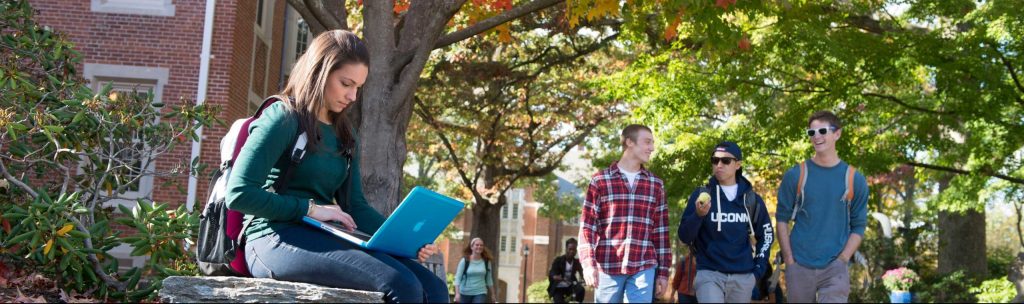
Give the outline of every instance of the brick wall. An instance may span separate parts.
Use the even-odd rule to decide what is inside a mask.
[[[174,0],[175,11],[173,16],[158,16],[92,12],[91,1],[31,0],[31,5],[38,11],[37,19],[39,23],[67,33],[82,57],[82,63],[109,64],[165,68],[169,70],[169,77],[163,89],[163,102],[168,105],[179,105],[179,98],[196,99],[206,0]],[[248,92],[255,73],[251,73],[254,34],[253,29],[257,1],[219,0],[216,4],[206,104],[221,106],[218,117],[226,122],[248,115]],[[261,75],[266,75],[265,84],[252,91],[262,96],[276,92],[279,76],[285,0],[268,0],[273,2],[272,42],[264,48],[264,56],[270,56],[269,60],[263,60]],[[188,180],[186,176],[166,179],[154,178],[153,197],[155,201],[168,203],[176,207],[186,201]],[[227,131],[226,127],[216,126],[204,130],[201,148],[201,161],[214,169],[219,162],[218,142]],[[191,155],[191,144],[182,144],[157,160],[156,170],[169,171],[182,161],[187,165]],[[199,178],[197,193],[198,209],[205,202],[209,177],[205,175]]]

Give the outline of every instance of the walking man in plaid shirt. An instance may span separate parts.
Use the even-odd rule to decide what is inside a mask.
[[[667,288],[669,269],[671,262],[671,247],[668,234],[668,215],[663,182],[642,166],[649,161],[654,148],[653,134],[648,127],[640,125],[629,125],[622,132],[623,155],[619,161],[594,175],[588,187],[586,199],[582,208],[579,252],[587,285],[596,286],[595,301],[599,303],[620,303],[624,301],[631,303],[642,303],[651,302],[654,294],[661,294]]]

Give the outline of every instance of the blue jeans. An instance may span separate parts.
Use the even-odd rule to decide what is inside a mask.
[[[599,271],[598,286],[595,292],[595,302],[600,303],[622,303],[625,297],[625,302],[632,303],[650,303],[653,298],[655,284],[654,280],[655,268],[653,267],[631,275],[609,275]]]
[[[384,301],[390,303],[420,303],[424,302],[445,303],[449,301],[446,282],[413,259],[394,257],[384,253],[365,250],[351,243],[304,225],[299,225],[278,230],[269,235],[246,242],[246,261],[253,277],[316,284],[331,287],[384,292]]]
[[[486,292],[485,294],[475,295],[470,295],[460,294],[460,302],[458,303],[487,303],[488,298]]]

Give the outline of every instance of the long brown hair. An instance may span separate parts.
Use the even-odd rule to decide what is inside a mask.
[[[468,259],[472,254],[472,245],[474,240],[480,240],[482,244],[483,242],[481,238],[473,238],[463,250],[464,257]],[[489,251],[488,247],[484,244],[481,256],[485,262],[489,262],[493,259]]]
[[[282,98],[292,111],[296,112],[299,117],[299,126],[301,130],[307,132],[310,151],[316,151],[320,145],[321,137],[320,130],[317,126],[319,112],[327,107],[324,96],[329,74],[347,64],[355,63],[369,65],[369,54],[364,42],[354,34],[345,30],[332,30],[321,33],[313,40],[307,50],[297,61],[292,69],[287,83],[280,95],[287,98]],[[348,108],[342,113],[334,113],[328,112],[334,129],[345,149],[353,149],[355,141],[346,114]]]

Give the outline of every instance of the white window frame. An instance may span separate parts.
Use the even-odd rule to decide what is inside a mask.
[[[91,86],[96,90],[103,87],[110,79],[125,80],[135,80],[142,84],[148,82],[152,84],[153,103],[160,103],[163,99],[163,90],[169,78],[169,68],[153,67],[85,63],[83,73],[83,77],[91,82]],[[152,198],[154,187],[154,180],[153,175],[140,177],[138,191],[131,191],[118,195],[125,199],[113,199],[104,203],[103,207],[114,207],[121,205],[130,208],[135,207],[135,200],[141,198]],[[149,171],[155,171],[156,165],[156,159],[144,170]],[[83,170],[79,166],[79,171]]]
[[[507,239],[507,236],[503,235],[500,238],[499,252],[506,252],[507,247],[506,243]]]
[[[262,0],[263,7],[262,8],[262,16],[258,16],[253,21],[254,32],[266,45],[270,45],[273,32],[273,19],[274,15],[273,11],[275,7],[276,0]],[[260,14],[260,0],[254,0],[256,3],[256,12],[253,14]],[[260,24],[256,22],[260,20]]]
[[[171,0],[91,0],[91,11],[101,13],[141,15],[172,17],[175,15],[175,6]]]
[[[299,45],[304,43],[299,39],[299,35],[301,31],[300,23],[304,21],[300,14],[290,5],[286,5],[287,12],[285,21],[285,40],[283,44],[283,51],[285,55],[283,70],[285,75],[289,76],[294,65],[301,54],[299,52]],[[306,26],[306,38],[305,42],[306,50],[311,41],[312,35],[308,30],[308,23]]]
[[[518,203],[513,203],[512,212],[512,219],[518,219],[520,214],[520,204]]]

